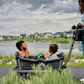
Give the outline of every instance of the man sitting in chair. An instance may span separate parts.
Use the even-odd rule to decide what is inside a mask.
[[[19,57],[28,58],[31,56],[30,52],[28,50],[26,43],[23,41],[18,41],[16,44],[17,49],[21,52],[18,53]]]

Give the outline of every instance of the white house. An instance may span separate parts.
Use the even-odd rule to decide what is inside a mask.
[[[28,38],[30,37],[26,34],[21,34],[19,35],[23,38]]]
[[[37,38],[40,39],[41,39],[41,34],[38,34]]]
[[[66,31],[62,34],[65,35],[68,37],[72,37],[73,35],[73,30],[69,30],[71,31]]]
[[[4,37],[0,36],[0,40],[3,40],[3,38]]]
[[[64,32],[57,32],[54,34],[54,38],[61,38],[63,33]]]
[[[52,36],[53,36],[51,32],[46,32],[43,34],[44,38],[52,38]]]
[[[35,32],[34,35],[35,38],[39,37],[38,36],[38,32]]]

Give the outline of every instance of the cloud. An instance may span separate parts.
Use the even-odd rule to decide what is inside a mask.
[[[14,30],[9,32],[9,34],[18,34],[19,33],[19,29],[14,29]]]
[[[16,18],[16,16],[7,15],[5,16],[1,16],[0,18],[0,22],[7,21],[14,21]]]
[[[60,12],[61,14],[64,13],[76,13],[78,9],[78,3],[76,2],[74,2],[74,0],[70,2],[68,0],[66,3],[60,2],[55,2],[52,6],[51,4],[49,8],[47,8],[48,6],[43,9],[46,9],[46,12],[48,9],[48,14],[50,12],[51,14],[51,12],[55,13]],[[74,4],[73,5],[73,3],[74,3]]]
[[[47,23],[51,23],[52,21],[48,19],[37,19],[36,22],[40,22]]]
[[[24,4],[31,4],[32,7],[29,9],[32,10],[32,11],[37,9],[41,7],[41,6],[46,4],[50,4],[54,3],[55,0],[16,0],[16,2]]]
[[[60,12],[63,13],[73,13],[77,12],[77,7],[78,9],[77,5],[78,6],[77,0],[6,0],[8,1],[4,0],[0,0],[1,7],[0,11],[2,8],[3,10],[2,14],[3,12],[5,13],[9,12],[7,13],[11,12],[12,13],[13,11],[14,14],[18,13],[16,14],[20,13],[18,14],[22,13],[26,13],[24,12],[28,13],[29,10],[29,12],[33,11],[37,11],[40,10],[38,9],[43,10],[49,13],[53,12],[54,13]],[[62,3],[65,1],[66,1],[66,3]],[[1,14],[1,10],[0,12]]]
[[[68,21],[79,20],[80,19],[80,15],[79,17],[77,16],[73,17],[71,17],[64,19],[57,19],[60,21]]]
[[[4,28],[5,26],[4,25],[0,25],[0,30]]]
[[[45,16],[45,14],[60,13],[58,14],[67,13],[76,13],[78,9],[77,5],[78,7],[78,5],[76,0],[74,1],[75,0],[68,1],[70,0],[65,0],[68,2],[64,3],[63,4],[63,0],[62,1],[60,0],[62,2],[56,2],[56,0],[6,0],[8,1],[4,0],[0,0],[1,7],[0,8],[0,16],[2,17],[2,21],[6,19],[7,20],[11,20],[9,19],[13,20],[17,20],[15,19],[18,18],[19,15],[24,14],[36,14],[34,13],[38,14],[39,14],[39,13],[43,15],[44,14]],[[9,15],[11,16],[13,17],[9,17]],[[3,17],[6,16],[6,18]]]
[[[30,33],[34,33],[36,31],[40,32],[49,31],[55,32],[56,31],[60,31],[69,30],[69,27],[74,24],[77,23],[77,22],[80,18],[80,16],[77,16],[78,5],[77,0],[0,0],[0,22],[1,26],[0,30],[1,29],[3,28],[3,32],[5,27],[6,31],[5,29],[5,34],[6,32],[10,34],[16,34],[25,33],[29,34]],[[67,25],[66,23],[67,21]]]

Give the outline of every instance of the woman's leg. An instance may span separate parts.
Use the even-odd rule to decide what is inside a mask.
[[[82,41],[82,45],[83,57],[84,55],[84,38]]]

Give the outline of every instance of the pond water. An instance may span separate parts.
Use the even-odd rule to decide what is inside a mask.
[[[36,55],[40,52],[42,52],[46,54],[49,54],[48,49],[49,51],[49,45],[52,43],[46,42],[26,42],[27,46],[28,46],[28,50],[29,50],[31,54]],[[6,55],[15,54],[16,50],[17,52],[18,50],[15,45],[17,41],[4,41],[0,43],[0,52],[2,55]],[[57,43],[59,48],[57,53],[64,52],[65,54],[68,53],[71,45],[71,43]],[[73,46],[72,54],[82,54],[82,51],[80,51],[82,48],[81,43],[74,43],[74,48]]]

